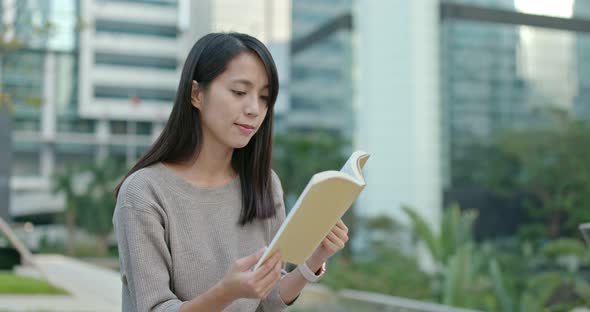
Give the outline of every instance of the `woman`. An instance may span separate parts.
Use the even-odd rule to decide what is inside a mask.
[[[159,138],[116,188],[117,201],[113,220],[117,236],[123,284],[123,311],[279,311],[293,303],[307,282],[317,280],[323,273],[326,260],[343,247],[348,239],[346,226],[340,221],[304,264],[286,275],[282,269],[281,253],[276,253],[255,272],[251,270],[285,218],[282,188],[279,179],[271,168],[273,110],[279,87],[276,68],[270,53],[260,41],[248,35],[235,33],[214,33],[205,36],[196,42],[186,59],[171,115]]]

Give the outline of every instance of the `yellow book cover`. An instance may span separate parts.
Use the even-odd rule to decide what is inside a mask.
[[[351,156],[340,171],[325,171],[315,174],[310,180],[274,237],[267,249],[254,268],[255,271],[270,256],[278,249],[284,261],[299,265],[308,258],[350,207],[364,188],[366,184],[362,174],[362,169],[370,155],[362,151],[356,151]]]

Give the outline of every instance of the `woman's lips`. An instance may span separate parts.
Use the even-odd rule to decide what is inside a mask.
[[[254,131],[255,127],[250,125],[244,124],[236,124],[241,132],[246,135],[248,135],[252,133]]]

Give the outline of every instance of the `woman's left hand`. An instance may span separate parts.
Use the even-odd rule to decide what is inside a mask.
[[[316,249],[313,253],[312,257],[321,262],[325,262],[328,258],[332,256],[337,252],[344,248],[349,239],[348,234],[348,227],[344,224],[342,220],[339,220],[337,224],[333,227],[330,233],[326,236],[322,242]]]

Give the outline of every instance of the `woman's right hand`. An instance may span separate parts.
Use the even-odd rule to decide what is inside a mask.
[[[234,298],[253,298],[262,299],[266,298],[276,284],[280,281],[281,277],[282,258],[279,252],[277,252],[267,260],[254,272],[250,270],[258,261],[263,254],[265,250],[264,248],[254,254],[240,259],[236,260],[221,282],[222,288]]]

